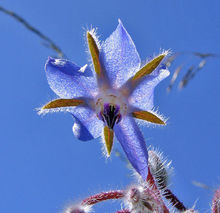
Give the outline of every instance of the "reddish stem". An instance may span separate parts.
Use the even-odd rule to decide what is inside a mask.
[[[180,211],[186,211],[187,209],[181,201],[179,201],[179,199],[170,191],[172,190],[166,189],[164,191],[164,195],[166,199],[167,199],[172,203],[174,207],[178,209]]]
[[[163,194],[165,197],[167,199],[172,203],[174,207],[181,211],[186,211],[187,209],[181,201],[179,201],[179,199],[170,191],[172,190],[166,189],[165,189]],[[159,191],[157,188],[154,178],[151,173],[149,168],[148,170],[148,174],[147,181],[152,185],[154,190],[158,190]],[[168,209],[167,211],[169,212]]]
[[[153,190],[155,190],[158,194],[159,197],[160,193],[160,192],[157,187],[155,182],[154,178],[151,173],[150,168],[148,168],[148,173],[147,180],[146,181],[151,185]],[[162,200],[161,196],[160,198],[162,203],[163,203],[163,207],[164,213],[169,213],[169,211]]]
[[[119,199],[123,197],[124,197],[124,191],[120,190],[116,190],[114,191],[106,192],[102,192],[98,194],[94,195],[91,196],[85,199],[80,203],[83,205],[93,205],[100,202],[111,199]]]
[[[154,177],[153,177],[149,168],[148,169],[148,173],[147,180],[146,180],[153,188],[153,189],[158,191],[157,187],[155,183]]]

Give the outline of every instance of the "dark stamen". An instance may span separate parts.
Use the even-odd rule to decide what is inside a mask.
[[[116,105],[117,106],[109,104],[105,104],[104,107],[104,111],[101,113],[102,119],[103,120],[105,121],[109,128],[113,129],[114,125],[120,121],[121,116],[119,112],[120,107]]]

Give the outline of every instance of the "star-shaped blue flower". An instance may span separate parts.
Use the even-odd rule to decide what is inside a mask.
[[[88,46],[93,64],[94,69],[91,69],[87,66],[81,67],[69,61],[62,59],[49,58],[45,66],[46,74],[50,88],[61,98],[52,101],[42,107],[40,112],[43,113],[58,111],[67,111],[71,113],[75,120],[73,127],[73,133],[79,139],[84,141],[103,136],[103,140],[106,148],[107,155],[110,155],[112,149],[114,134],[120,143],[130,162],[137,172],[141,175],[144,180],[147,176],[148,154],[143,136],[134,118],[145,120],[147,122],[164,125],[165,123],[161,117],[152,112],[153,106],[154,87],[162,80],[169,75],[169,72],[163,64],[168,52],[163,52],[142,66],[141,61],[135,46],[130,36],[119,19],[119,23],[115,31],[100,46],[94,32],[88,30],[87,35]]]

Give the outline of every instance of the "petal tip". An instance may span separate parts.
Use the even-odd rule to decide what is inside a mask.
[[[117,29],[120,29],[123,34],[123,32],[127,33],[127,32],[121,20],[119,18],[118,20],[118,24]]]
[[[107,158],[110,158],[111,152],[107,152],[106,155]]]
[[[46,59],[45,68],[45,72],[46,70],[46,69],[48,65],[48,63],[49,65],[52,59],[53,61],[53,58],[49,56],[47,60]]]
[[[99,40],[99,36],[97,34],[97,28],[91,28],[89,31],[88,29],[86,33],[87,41],[88,42],[94,40],[94,41],[96,44],[99,50],[101,47],[101,45]]]
[[[92,37],[91,32],[89,31],[86,32],[87,39],[90,37]]]
[[[120,26],[121,24],[123,26],[122,22],[120,18],[118,18],[118,22]]]
[[[52,62],[56,60],[56,59],[50,56],[48,56],[48,58],[46,62],[46,64]]]
[[[53,64],[56,60],[55,58],[49,56],[45,64],[45,71],[47,68],[47,66],[49,66]]]
[[[170,73],[168,69],[161,69],[159,72],[159,79],[162,80],[166,78],[170,75]]]
[[[171,54],[171,50],[167,49],[169,50],[163,50],[161,54],[162,55],[167,56]]]
[[[72,125],[72,130],[74,135],[78,140],[83,141],[89,141],[93,139],[94,139],[94,138],[83,124],[75,117],[74,116],[75,121],[73,127]]]

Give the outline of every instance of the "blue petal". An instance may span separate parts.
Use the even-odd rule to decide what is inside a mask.
[[[140,58],[137,51],[135,46],[130,36],[122,24],[120,20],[119,19],[119,23],[116,29],[111,35],[104,43],[101,48],[100,55],[100,60],[106,71],[111,84],[114,88],[118,88],[122,85],[139,70],[140,66]]]
[[[142,176],[143,180],[146,180],[148,172],[148,154],[146,145],[142,134],[137,125],[132,117],[124,117],[121,121],[121,122],[116,125],[114,129],[115,133],[115,134],[123,149],[127,156],[127,157],[131,164],[138,173]]]
[[[72,129],[75,136],[75,137],[79,139],[79,140],[86,141],[94,139],[94,138],[88,130],[82,123],[79,119],[73,116],[75,121]]]
[[[72,110],[71,111],[72,115],[76,118],[76,122],[73,126],[73,132],[76,137],[81,140],[90,140],[90,139],[99,137],[101,135],[103,128],[103,122],[97,118],[97,116],[95,112],[91,109],[87,107],[81,107],[79,106]],[[74,126],[75,124],[75,128]]]
[[[80,70],[80,67],[73,63],[69,61],[62,59],[57,59],[49,58],[47,62],[46,61],[45,69],[48,82],[51,88],[59,97],[64,98],[90,97],[95,95],[97,91],[97,87],[96,80],[95,78],[91,76],[91,71],[88,66],[85,71]]]
[[[152,109],[154,105],[153,104],[154,93],[154,89],[158,83],[168,76],[169,75],[169,71],[166,69],[157,69],[151,73],[148,77],[147,75],[140,84],[135,89],[131,95],[129,99],[129,104],[140,109],[145,110],[147,111]]]

